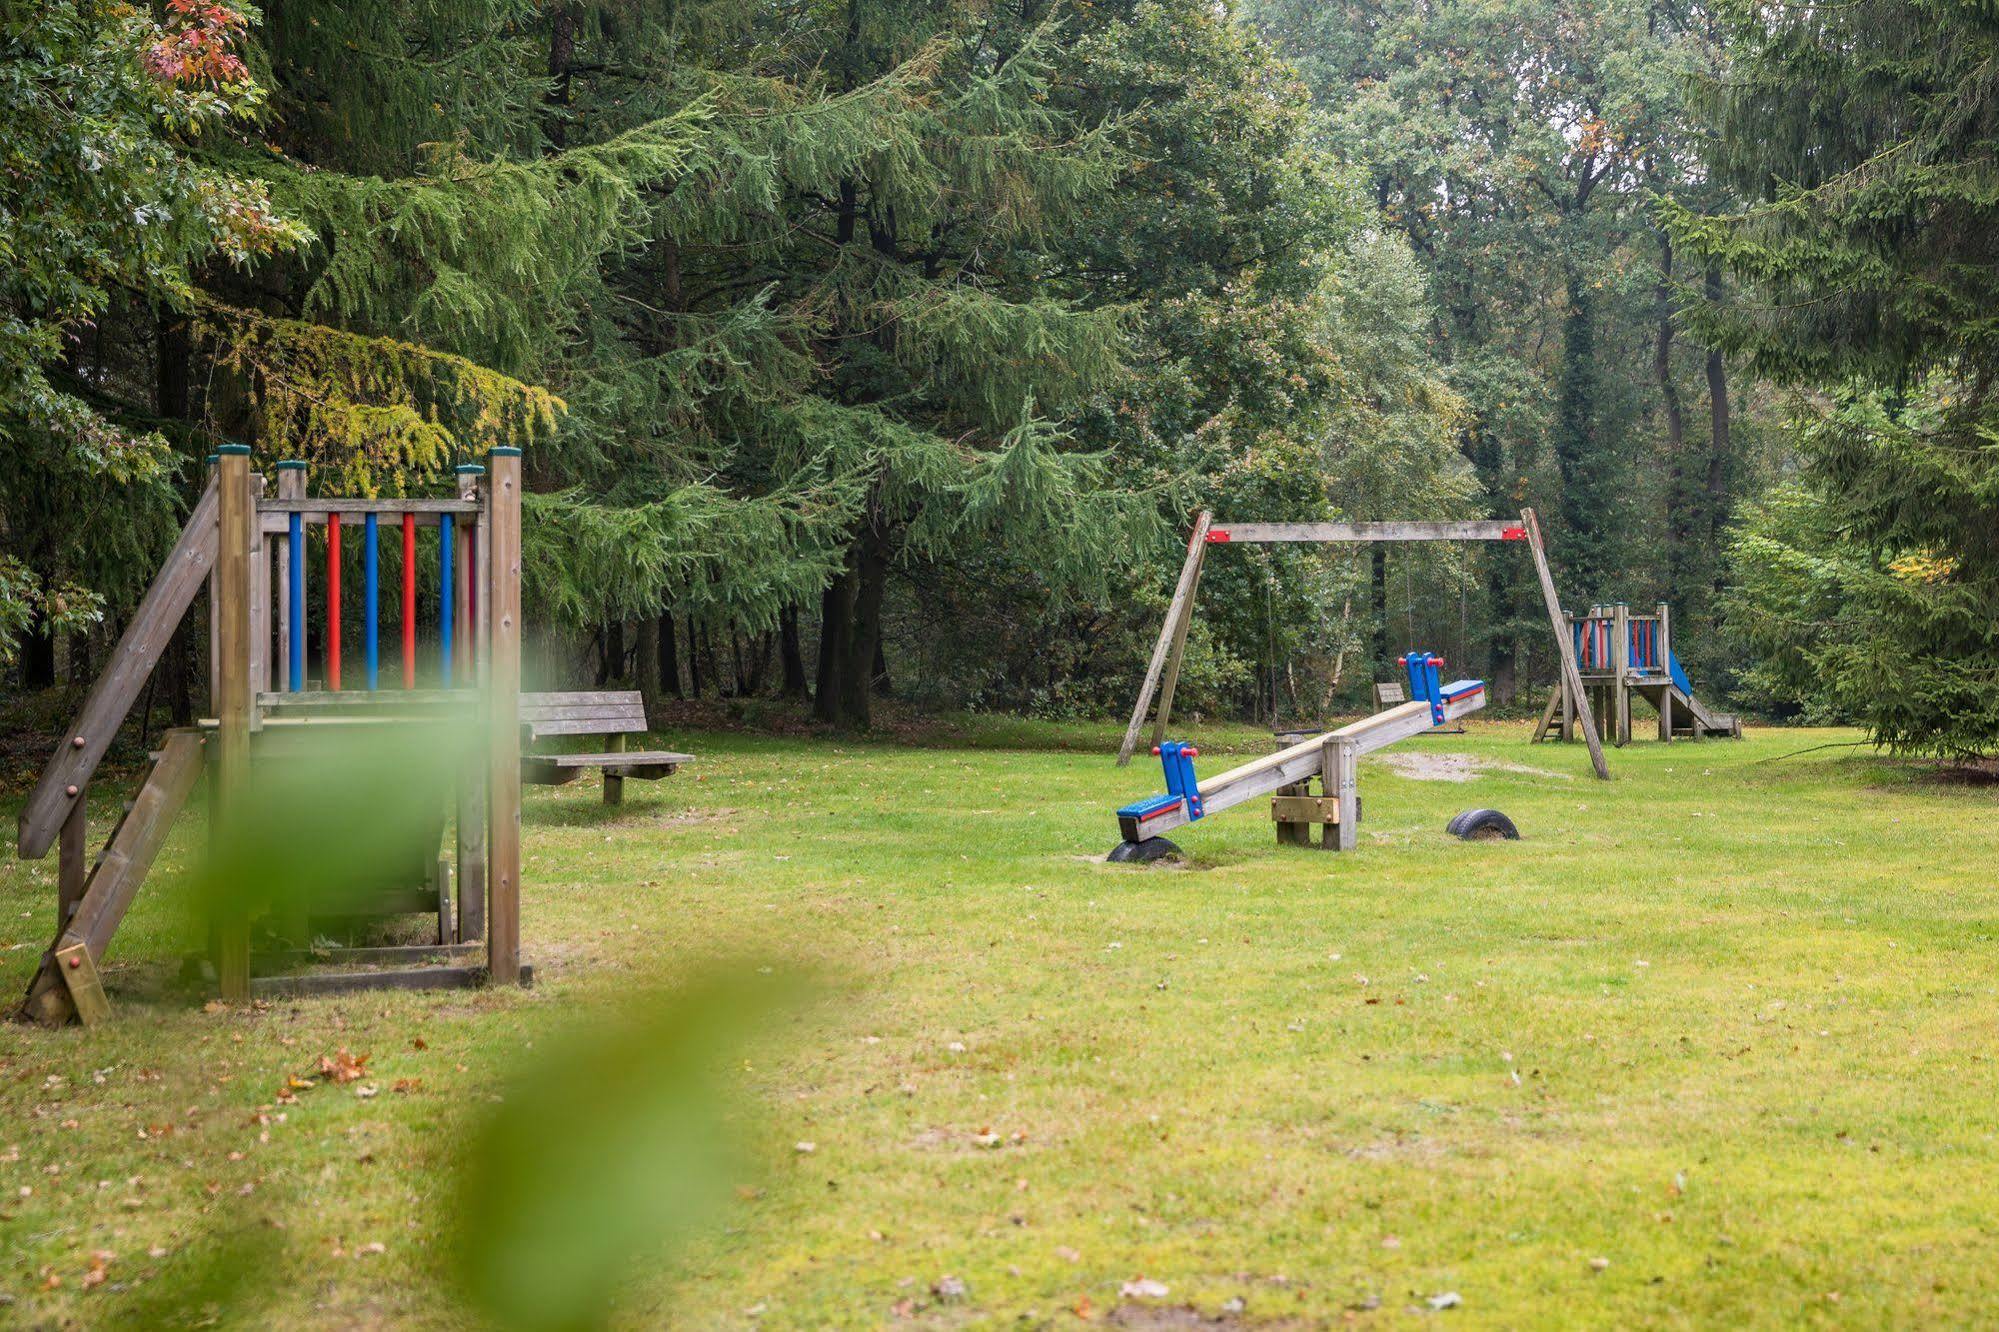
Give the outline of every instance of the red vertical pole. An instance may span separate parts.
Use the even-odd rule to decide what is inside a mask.
[[[338,512],[330,512],[327,521],[327,668],[329,689],[338,692],[341,688],[341,523]]]
[[[402,595],[403,684],[406,689],[414,688],[416,659],[416,533],[414,513],[405,512],[402,516],[402,544],[403,548]]]

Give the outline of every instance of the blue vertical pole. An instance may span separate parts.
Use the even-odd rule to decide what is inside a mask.
[[[378,515],[371,512],[365,515],[364,529],[364,634],[367,689],[372,692],[378,689],[379,658],[379,625]]]
[[[449,689],[453,682],[454,579],[454,517],[448,513],[440,514],[440,587],[439,606],[441,655],[440,660],[442,686]]]
[[[303,691],[307,610],[304,600],[304,578],[305,544],[302,513],[294,511],[289,514],[288,573],[290,617],[289,690],[297,693]]]

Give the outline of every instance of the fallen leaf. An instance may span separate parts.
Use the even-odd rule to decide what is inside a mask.
[[[1169,1287],[1156,1280],[1142,1277],[1131,1281],[1124,1282],[1120,1288],[1120,1298],[1158,1299],[1166,1297],[1170,1292]]]
[[[340,1085],[357,1080],[365,1075],[369,1055],[354,1056],[344,1045],[331,1056],[322,1056],[318,1065],[318,1071],[321,1077]]]

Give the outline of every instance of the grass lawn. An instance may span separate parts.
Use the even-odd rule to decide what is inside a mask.
[[[1280,848],[1255,805],[1183,830],[1187,868],[1108,867],[1115,806],[1157,788],[1156,765],[1110,766],[1111,731],[994,722],[918,747],[673,733],[702,762],[604,812],[590,783],[529,795],[524,935],[539,984],[523,992],[359,997],[228,1011],[149,994],[175,965],[171,874],[157,874],[109,957],[118,1022],[90,1032],[0,1028],[0,1322],[99,1327],[164,1280],[205,1226],[245,1217],[282,1227],[261,1325],[467,1325],[435,1279],[451,1135],[559,1025],[646,978],[681,976],[715,954],[759,954],[831,976],[831,994],[743,1064],[756,1104],[748,1173],[720,1228],[675,1273],[642,1264],[622,1307],[631,1326],[749,1327],[1196,1325],[1186,1308],[1229,1325],[1877,1325],[1999,1322],[1999,1005],[1994,1002],[1994,789],[1949,784],[1847,747],[1769,761],[1852,735],[1794,731],[1613,751],[1614,784],[1592,782],[1581,746],[1528,746],[1524,722],[1406,743],[1362,764],[1363,846],[1353,856]],[[0,868],[0,985],[18,994],[48,937],[54,858]],[[370,1096],[323,1084],[274,1113],[274,1090],[341,1046],[369,1057]],[[1523,829],[1520,843],[1458,844],[1441,825],[1474,804],[1503,808]],[[1457,784],[1396,773],[1390,758],[1450,753],[1507,764]],[[1203,734],[1210,772],[1227,746],[1262,753],[1268,740],[1241,731]],[[184,866],[198,842],[190,816],[165,861]]]

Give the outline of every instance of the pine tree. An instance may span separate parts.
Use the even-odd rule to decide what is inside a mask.
[[[1821,529],[1866,554],[1866,574],[1846,580],[1868,631],[1862,639],[1830,628],[1807,649],[1834,694],[1885,743],[1909,751],[1962,755],[1988,750],[1999,738],[1988,682],[1999,665],[1999,470],[1990,441],[1999,433],[1999,404],[1992,391],[1999,359],[1993,303],[1999,140],[1987,116],[1999,54],[1999,20],[1986,5],[1956,0],[1867,1],[1841,6],[1731,6],[1734,67],[1706,96],[1720,142],[1716,165],[1756,204],[1737,212],[1708,215],[1672,208],[1666,220],[1681,251],[1725,266],[1749,288],[1740,300],[1702,302],[1691,313],[1710,335],[1766,373],[1824,394],[1798,401],[1799,442],[1810,471],[1802,502],[1817,501]],[[1760,516],[1748,536],[1780,544],[1796,530],[1798,501]]]

